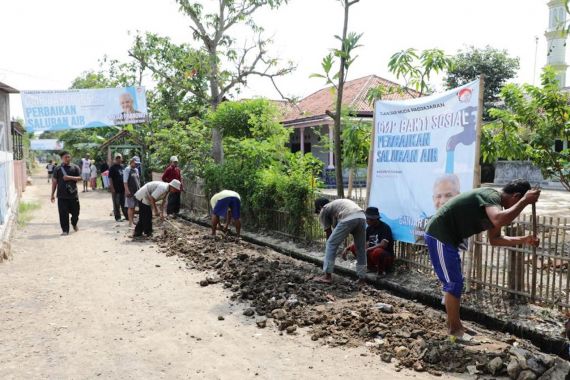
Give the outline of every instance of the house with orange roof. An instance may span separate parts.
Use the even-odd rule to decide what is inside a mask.
[[[324,147],[321,141],[321,136],[328,136],[331,142],[333,138],[333,131],[334,121],[326,112],[335,112],[336,95],[331,87],[325,87],[306,97],[294,106],[288,105],[284,110],[285,115],[283,121],[283,125],[294,130],[288,145],[292,152],[312,153],[316,157],[325,163],[325,167],[329,173],[334,169],[334,155],[332,147]],[[352,111],[355,118],[367,121],[372,124],[374,106],[366,100],[370,90],[381,86],[396,88],[402,88],[399,84],[374,75],[371,75],[349,81],[345,83],[342,105]],[[383,100],[397,100],[408,99],[420,95],[416,91],[408,89],[404,92],[398,92],[384,96]],[[335,178],[329,179],[325,178],[325,182],[329,182]]]

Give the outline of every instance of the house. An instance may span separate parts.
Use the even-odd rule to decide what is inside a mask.
[[[9,257],[10,253],[10,245],[9,240],[16,215],[18,202],[18,195],[15,184],[13,144],[11,135],[10,108],[10,94],[17,94],[19,91],[1,82],[0,83],[0,261]]]
[[[334,169],[334,157],[332,143],[327,149],[321,142],[321,136],[329,136],[329,141],[333,141],[333,134],[334,120],[326,113],[335,111],[336,95],[331,87],[326,87],[304,98],[296,105],[287,107],[283,122],[283,126],[294,129],[289,145],[292,152],[300,151],[304,153],[311,153],[325,164],[325,168],[330,172]],[[391,88],[402,88],[399,84],[374,75],[364,77],[348,81],[345,84],[342,105],[352,111],[354,116],[371,124],[373,119],[373,104],[369,103],[367,99],[369,91],[380,86]],[[385,96],[383,100],[397,100],[408,99],[420,95],[415,91],[407,88],[406,92],[398,92]]]
[[[11,121],[11,136],[14,167],[14,182],[16,190],[19,196],[25,191],[27,180],[27,171],[25,158],[27,153],[25,152],[23,140],[24,140],[25,130],[23,126],[18,121]]]

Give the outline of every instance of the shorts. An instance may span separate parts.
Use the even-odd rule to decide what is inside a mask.
[[[438,278],[443,285],[443,291],[449,293],[458,298],[461,298],[464,282],[461,266],[461,260],[458,248],[450,244],[444,243],[438,240],[432,236],[426,233],[425,236],[425,240],[429,250],[430,258],[436,274]]]
[[[239,198],[235,197],[227,197],[217,201],[213,210],[213,213],[219,217],[225,218],[227,213],[228,209],[231,209],[232,218],[236,220],[240,219],[240,212],[241,202]]]
[[[134,196],[130,197],[125,196],[125,207],[128,208],[135,208],[137,204],[137,201],[135,197]]]
[[[91,177],[90,174],[90,172],[86,173],[82,173],[81,176],[84,182],[85,181],[89,181]]]

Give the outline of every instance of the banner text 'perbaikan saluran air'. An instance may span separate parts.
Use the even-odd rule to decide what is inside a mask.
[[[479,80],[443,93],[421,98],[399,101],[376,101],[375,106],[375,120],[369,206],[374,206],[380,208],[382,220],[389,224],[396,240],[413,243],[421,241],[426,223],[433,214],[448,200],[461,192],[472,190],[474,183],[474,168],[476,152]]]
[[[144,87],[126,87],[124,88],[85,89],[76,89],[56,91],[23,91],[21,95],[26,128],[28,132],[38,132],[101,127],[110,126],[143,123],[147,121],[147,105]]]

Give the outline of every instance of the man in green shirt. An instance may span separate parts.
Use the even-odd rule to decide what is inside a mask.
[[[452,341],[459,340],[467,341],[471,339],[465,332],[460,319],[460,299],[463,288],[463,279],[459,249],[466,249],[466,240],[471,236],[487,230],[489,241],[493,246],[513,246],[525,244],[537,246],[539,242],[534,236],[514,237],[501,236],[501,227],[508,225],[520,214],[527,205],[537,202],[540,195],[540,190],[530,188],[528,181],[520,180],[515,180],[505,186],[500,192],[491,188],[480,188],[457,195],[442,206],[428,223],[425,236],[434,270],[443,285],[444,299],[448,319],[447,323],[450,336]]]

